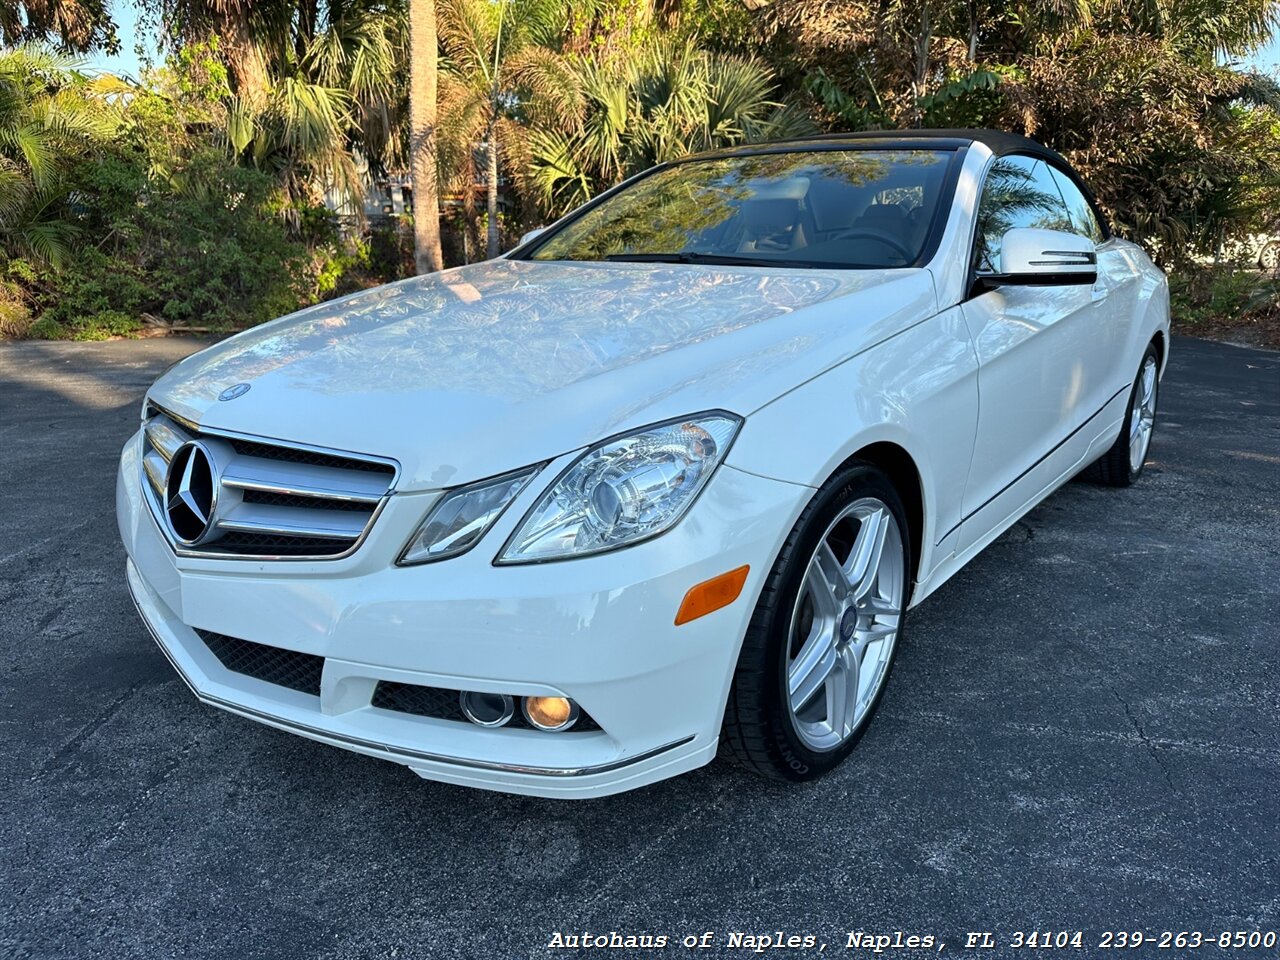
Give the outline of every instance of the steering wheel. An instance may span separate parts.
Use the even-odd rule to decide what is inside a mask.
[[[905,263],[914,260],[914,253],[909,250],[898,240],[891,235],[874,229],[854,227],[843,231],[829,239],[835,241],[858,238],[864,238],[879,242],[889,247],[902,256]]]

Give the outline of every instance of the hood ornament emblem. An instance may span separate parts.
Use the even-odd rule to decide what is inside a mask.
[[[251,388],[251,384],[243,382],[233,385],[223,390],[218,396],[218,401],[228,401],[236,399],[247,393]]]
[[[167,473],[165,492],[165,509],[171,533],[182,545],[195,546],[215,537],[220,477],[210,448],[202,441],[189,441],[181,446],[174,454]]]

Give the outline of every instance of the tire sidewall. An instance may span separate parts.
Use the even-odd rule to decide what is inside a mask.
[[[787,559],[788,568],[781,571],[775,600],[763,627],[767,630],[766,667],[774,674],[765,688],[767,700],[765,706],[774,742],[789,777],[807,779],[822,775],[839,764],[853,749],[864,734],[876,712],[888,683],[903,637],[905,614],[913,586],[911,544],[904,508],[895,489],[883,473],[870,465],[860,464],[848,467],[819,491],[802,521],[793,550]],[[832,520],[848,503],[871,495],[885,503],[899,527],[903,553],[905,582],[898,634],[879,689],[858,727],[844,743],[830,751],[817,752],[806,746],[797,731],[789,708],[786,682],[791,615],[811,558]]]

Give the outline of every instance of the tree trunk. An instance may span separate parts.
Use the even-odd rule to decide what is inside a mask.
[[[488,258],[493,259],[500,254],[500,237],[498,221],[498,146],[495,132],[491,125],[487,142],[487,163],[488,167],[487,200],[488,228]]]
[[[269,85],[266,65],[254,38],[247,5],[243,3],[228,3],[216,28],[221,44],[221,49],[235,94],[248,104],[259,107],[265,101]]]
[[[413,189],[413,216],[416,272],[420,274],[439,270],[443,268],[437,174],[437,32],[435,0],[410,0],[410,135],[409,139],[410,171]]]
[[[914,104],[912,110],[914,126],[918,127],[922,125],[923,115],[919,102],[926,94],[929,65],[929,49],[932,32],[929,3],[922,4],[920,28],[916,45],[916,68],[912,88]]]
[[[971,65],[976,63],[979,38],[979,30],[977,0],[969,0],[969,38],[967,60]]]

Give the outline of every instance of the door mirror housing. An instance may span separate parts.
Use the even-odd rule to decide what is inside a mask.
[[[521,236],[519,243],[520,247],[531,241],[546,231],[547,227],[543,226],[544,227],[538,227],[528,231]]]
[[[1095,283],[1097,278],[1097,258],[1094,241],[1087,237],[1064,231],[1033,228],[1014,228],[1004,234],[1001,244],[1001,274],[978,274],[976,279],[977,293],[1007,285],[1051,286]]]

